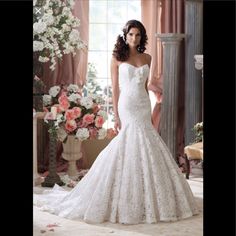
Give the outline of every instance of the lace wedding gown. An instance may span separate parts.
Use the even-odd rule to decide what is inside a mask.
[[[143,223],[155,223],[159,221],[173,221],[193,216],[198,213],[198,211],[193,194],[185,178],[181,172],[167,147],[152,125],[151,120],[151,106],[149,97],[145,89],[145,82],[149,73],[149,67],[147,63],[139,68],[124,62],[119,67],[119,75],[120,95],[118,105],[118,109],[122,127],[119,133],[98,156],[89,171],[81,181],[69,192],[65,190],[57,185],[51,190],[46,191],[42,194],[34,194],[34,203],[43,210],[48,211],[59,216],[71,219],[81,219],[89,223],[100,223],[105,221],[109,221],[115,223],[134,224]]]

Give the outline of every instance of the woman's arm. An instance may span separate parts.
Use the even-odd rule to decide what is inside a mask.
[[[150,69],[151,66],[151,59],[152,59],[150,55],[148,54],[146,54],[147,58],[147,65],[148,63]],[[148,79],[147,79],[145,84],[145,88],[148,94]],[[150,75],[149,74],[149,76],[150,76]]]
[[[115,127],[114,127],[118,132],[117,128],[120,129],[121,127],[118,110],[119,91],[118,71],[118,65],[117,60],[113,57],[111,61],[111,71],[112,89],[112,95],[113,105],[113,109],[115,116]]]

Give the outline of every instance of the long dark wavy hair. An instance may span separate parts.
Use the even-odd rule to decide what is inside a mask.
[[[146,49],[145,45],[147,44],[148,36],[147,38],[146,30],[142,23],[136,20],[131,20],[129,21],[128,21],[122,31],[123,31],[123,35],[118,35],[117,39],[112,55],[119,61],[126,61],[129,57],[129,46],[125,43],[126,41],[126,36],[128,32],[129,32],[131,28],[138,28],[140,32],[141,36],[140,44],[137,47],[138,52],[143,53]]]

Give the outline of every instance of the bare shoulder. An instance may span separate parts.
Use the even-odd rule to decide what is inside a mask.
[[[144,53],[143,53],[145,57],[145,58],[147,61],[151,61],[151,57],[152,58],[150,54]]]
[[[111,66],[118,66],[119,65],[119,61],[113,56],[112,55],[111,62]]]
[[[144,53],[143,52],[145,59],[145,60],[149,65],[150,66],[152,58],[150,54]]]

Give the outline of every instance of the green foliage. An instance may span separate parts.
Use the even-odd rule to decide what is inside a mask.
[[[193,130],[195,134],[195,141],[196,143],[199,142],[203,141],[203,122],[199,123],[198,123],[194,125]]]
[[[89,62],[88,65],[88,72],[87,81],[83,88],[83,92],[84,96],[87,96],[89,94],[101,94],[102,90],[101,86],[99,84],[96,79],[97,77],[97,71],[94,65],[94,64]]]

